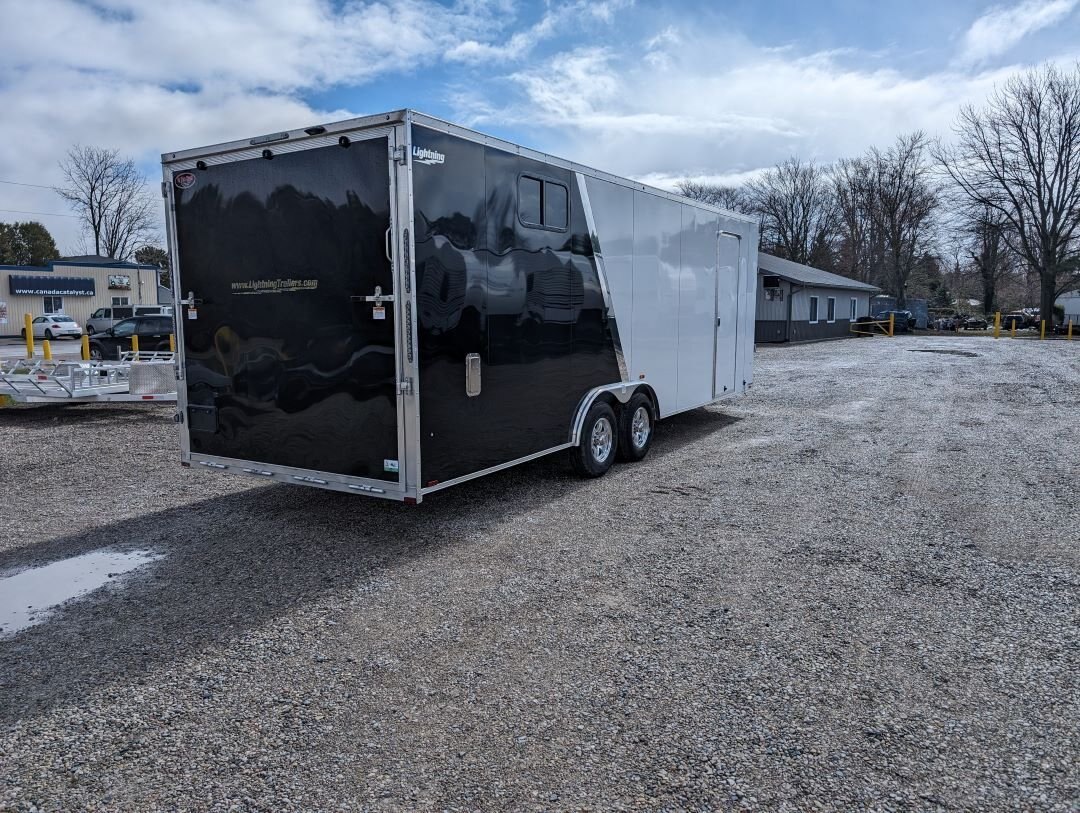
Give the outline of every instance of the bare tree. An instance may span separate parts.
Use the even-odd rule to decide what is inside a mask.
[[[1014,76],[992,94],[985,107],[963,106],[955,127],[956,143],[936,146],[935,155],[951,179],[971,201],[998,214],[1009,226],[1001,232],[1004,240],[1039,275],[1041,314],[1052,323],[1055,296],[1077,280],[1080,263],[1080,62],[1068,73],[1049,65]]]
[[[747,183],[746,192],[752,208],[761,217],[761,242],[764,249],[794,262],[822,266],[832,265],[831,252],[836,214],[833,192],[825,169],[796,157],[792,157]]]
[[[729,211],[747,214],[754,213],[751,203],[742,187],[706,183],[685,179],[677,183],[676,187],[681,195],[716,206]]]
[[[920,256],[931,247],[935,226],[933,219],[939,200],[927,154],[928,140],[923,132],[918,131],[911,134],[899,136],[893,146],[884,152],[872,147],[867,157],[872,172],[874,200],[870,209],[884,248],[884,269],[888,286],[896,295],[899,307],[905,307],[907,282]]]
[[[848,277],[866,282],[877,282],[877,272],[882,264],[883,249],[874,209],[876,199],[874,181],[870,163],[862,158],[840,160],[833,168],[831,175],[836,212],[837,244],[836,258],[837,270]]]
[[[982,287],[982,300],[985,313],[993,313],[998,309],[999,301],[998,289],[1002,280],[1012,269],[1012,254],[1005,240],[1005,232],[1009,225],[1005,218],[991,207],[974,204],[968,207],[968,216],[964,227],[967,254],[970,259],[972,268],[978,277]]]
[[[830,178],[836,213],[837,246],[836,251],[838,269],[847,276],[880,285],[896,297],[900,306],[906,305],[906,291],[909,278],[920,263],[925,264],[932,245],[936,227],[935,214],[938,207],[938,193],[927,157],[927,138],[922,132],[899,136],[887,151],[872,147],[863,157],[841,160],[833,167]]]
[[[76,145],[69,150],[67,157],[60,165],[67,184],[56,191],[68,201],[79,215],[89,236],[93,237],[95,254],[125,261],[140,246],[152,239],[156,233],[154,204],[145,179],[131,159],[122,159],[116,150]]]

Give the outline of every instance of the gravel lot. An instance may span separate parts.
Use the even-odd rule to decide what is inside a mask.
[[[163,558],[61,608],[40,625],[0,638],[0,810],[226,811],[449,810],[1075,810],[1080,809],[1080,501],[1077,496],[1080,343],[905,337],[758,349],[756,387],[750,396],[662,423],[651,457],[591,483],[577,480],[558,456],[443,492],[414,507],[179,468],[170,409],[120,406],[0,412],[0,573],[106,548],[152,550]]]

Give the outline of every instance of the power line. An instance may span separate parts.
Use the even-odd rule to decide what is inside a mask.
[[[9,181],[5,180],[0,180],[0,183],[7,184],[38,188],[47,189],[51,191],[55,191],[55,187],[36,184]]]
[[[19,210],[8,209],[0,208],[0,212],[6,212],[45,216],[53,216],[73,218],[77,219],[81,216],[68,214],[54,213],[49,213],[33,211]]]

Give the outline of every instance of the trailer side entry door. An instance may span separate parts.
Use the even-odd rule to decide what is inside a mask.
[[[181,322],[190,452],[399,483],[402,457],[399,436],[394,285],[389,249],[392,187],[387,132],[351,135],[347,147],[334,144],[290,151],[279,150],[269,159],[257,156],[173,173],[180,295],[193,298],[175,314]]]
[[[721,233],[718,237],[719,268],[717,278],[716,305],[716,343],[714,396],[718,398],[735,391],[739,310],[739,285],[741,240],[729,233]]]

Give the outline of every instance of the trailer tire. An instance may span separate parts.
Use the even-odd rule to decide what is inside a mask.
[[[614,411],[607,403],[597,402],[590,407],[582,426],[579,445],[571,449],[571,461],[576,472],[583,477],[593,478],[600,477],[608,471],[614,462],[618,451],[619,439],[618,423]]]
[[[618,448],[619,460],[634,462],[640,461],[647,455],[652,443],[655,427],[655,413],[651,399],[645,393],[639,392],[634,394],[621,409]]]

